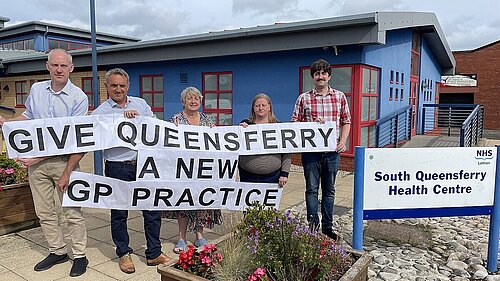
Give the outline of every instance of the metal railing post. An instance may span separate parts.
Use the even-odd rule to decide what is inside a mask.
[[[451,134],[451,125],[452,111],[451,113],[452,108],[450,107],[448,107],[448,136],[452,135]]]
[[[424,107],[422,107],[422,135],[425,135],[425,126],[426,112],[426,108]],[[410,117],[411,119],[411,116]],[[411,128],[410,129],[411,131]],[[410,134],[411,136],[411,133]]]
[[[394,146],[396,149],[398,146],[398,136],[399,126],[398,128],[399,124],[398,119],[399,119],[397,113],[395,116],[395,127]]]

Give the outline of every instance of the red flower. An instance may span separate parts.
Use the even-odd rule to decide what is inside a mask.
[[[202,277],[208,278],[213,275],[212,270],[216,265],[216,264],[222,260],[222,255],[216,252],[217,250],[216,246],[212,244],[208,244],[203,247],[203,250],[199,251],[193,246],[189,245],[187,251],[183,253],[179,254],[179,258],[177,263],[173,266],[184,271],[189,272]]]

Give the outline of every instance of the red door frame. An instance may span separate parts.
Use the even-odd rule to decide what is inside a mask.
[[[419,85],[418,76],[415,76],[411,75],[410,78],[410,90],[409,101],[409,105],[411,105],[412,112],[411,117],[411,136],[415,136],[416,134],[418,118],[418,101]]]

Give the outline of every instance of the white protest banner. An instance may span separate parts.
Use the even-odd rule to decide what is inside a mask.
[[[126,147],[137,150],[144,149],[159,149],[170,148],[195,151],[233,152],[242,155],[276,153],[294,153],[320,151],[334,151],[336,147],[337,136],[334,122],[322,124],[311,122],[282,123],[254,125],[244,128],[240,126],[212,127],[181,125],[177,126],[171,123],[152,118],[139,116],[131,119],[127,119],[120,115],[91,115],[93,116],[56,118],[37,120],[6,122],[2,128],[6,141],[9,158],[47,156],[99,150],[115,147]]]
[[[100,141],[98,137],[94,136],[94,130],[98,125],[98,119],[87,116],[77,116],[79,117],[65,118],[39,119],[23,121],[5,122],[2,128],[7,146],[7,150],[9,157],[13,158],[26,156],[28,157],[58,155],[63,154],[71,147],[71,152],[83,152],[95,150],[96,146]]]
[[[159,150],[147,149],[138,150],[137,165],[137,180],[156,180],[171,181],[178,180],[182,181],[195,180],[212,180],[235,181],[237,171],[238,159],[238,154],[234,153],[230,153],[207,151],[199,151],[197,152],[184,150],[166,149]]]
[[[495,181],[496,157],[496,148],[482,147],[469,148],[459,147],[448,147],[446,148],[400,148],[396,149],[372,148],[366,149],[365,156],[364,197],[364,210],[399,209],[415,209],[478,206],[493,206]]]
[[[84,207],[131,210],[175,210],[208,209],[222,209],[242,211],[251,206],[253,202],[257,201],[264,205],[278,209],[283,191],[277,184],[259,183],[247,183],[223,181],[174,181],[142,181],[128,182],[106,177],[74,171],[71,175],[68,191],[64,193],[62,205],[66,207]]]

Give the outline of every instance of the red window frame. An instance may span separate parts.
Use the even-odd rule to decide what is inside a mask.
[[[155,104],[155,95],[160,95],[164,98],[164,79],[162,74],[155,74],[153,75],[141,75],[139,76],[140,84],[140,97],[144,99],[144,95],[146,94],[150,94],[151,96],[151,104],[149,104],[153,113],[160,112],[162,117],[164,113],[164,103],[163,101],[162,106],[154,106]],[[161,89],[163,90],[155,90],[155,81],[154,77],[160,77],[162,78],[162,82]],[[147,91],[143,89],[143,80],[146,79],[150,79],[151,86],[151,90]]]
[[[202,72],[202,94],[204,97],[203,102],[203,112],[210,115],[215,114],[215,120],[211,120],[218,126],[222,126],[222,124],[219,124],[219,114],[231,114],[231,119],[230,124],[232,124],[234,115],[233,114],[233,106],[229,109],[225,108],[223,109],[219,108],[220,94],[231,94],[231,101],[233,104],[233,92],[234,86],[233,81],[231,83],[231,90],[220,90],[219,83],[219,77],[222,75],[226,75],[231,74],[231,81],[233,78],[233,73],[230,71],[226,71],[222,72]],[[205,75],[216,75],[216,90],[207,90],[205,84]],[[205,106],[206,94],[215,94],[216,96],[217,104],[216,108],[211,108],[207,109]]]
[[[360,114],[362,111],[362,105],[363,97],[369,97],[371,103],[372,97],[376,97],[376,102],[377,102],[375,115],[375,119],[371,120],[362,120],[362,114],[359,115],[360,120],[359,124],[359,138],[361,142],[361,134],[363,128],[367,127],[369,128],[376,125],[378,114],[379,108],[378,101],[379,103],[380,80],[381,76],[380,75],[381,72],[379,68],[374,67],[366,65],[360,65],[360,85],[364,84],[363,83],[363,69],[370,69],[370,80],[367,84],[372,85],[372,71],[374,70],[378,73],[377,76],[378,81],[376,90],[374,88],[374,93],[370,91],[371,92],[365,92],[363,88],[364,87],[360,87],[360,100],[359,98],[360,104]],[[368,144],[375,144],[376,140],[370,140],[370,134],[368,134]],[[371,107],[368,103],[368,116],[371,116]]]
[[[81,80],[82,86],[81,88],[83,92],[87,95],[89,103],[89,110],[93,110],[94,109],[94,105],[93,103],[94,99],[93,82],[93,78],[91,77],[82,77]],[[89,90],[85,88],[85,81],[89,81],[90,83],[90,92]]]
[[[15,84],[16,99],[16,103],[15,107],[18,108],[24,108],[25,106],[25,102],[29,94],[27,88],[28,84],[26,80],[22,81],[16,81]],[[24,102],[22,103],[18,103],[19,99],[20,99]],[[24,86],[24,92],[23,89],[23,84]]]

